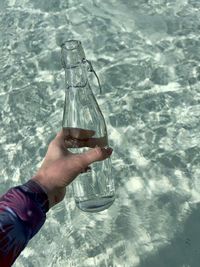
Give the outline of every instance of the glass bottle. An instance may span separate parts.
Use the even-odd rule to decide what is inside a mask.
[[[91,63],[86,58],[80,41],[75,40],[71,40],[64,43],[61,47],[61,57],[63,66],[65,70],[65,80],[66,84],[65,97],[65,102],[63,116],[63,131],[64,129],[66,139],[69,140],[69,151],[77,153],[81,153],[96,146],[104,147],[108,146],[107,130],[104,118],[92,91],[87,76],[88,70],[94,72],[98,80],[98,78],[92,67]],[[115,193],[114,182],[112,177],[111,162],[110,158],[103,161],[92,163],[90,172],[86,172],[79,175],[72,183],[74,197],[77,207],[83,211],[92,212],[96,212],[104,210],[111,206],[115,198]]]

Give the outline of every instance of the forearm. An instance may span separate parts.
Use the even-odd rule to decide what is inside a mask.
[[[64,197],[66,192],[66,188],[64,187],[60,187],[56,186],[48,176],[49,175],[43,175],[43,174],[39,172],[31,179],[34,181],[46,192],[48,199],[49,205],[49,209],[53,207],[55,205],[62,201]]]
[[[38,184],[31,180],[29,182],[21,186],[16,187],[12,188],[5,194],[0,198],[0,260],[1,266],[7,267],[11,266],[20,253],[25,247],[30,239],[37,233],[44,223],[46,218],[46,213],[49,207],[48,199],[46,194],[43,190]]]

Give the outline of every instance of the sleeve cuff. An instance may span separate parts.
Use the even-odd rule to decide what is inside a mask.
[[[39,185],[38,183],[33,180],[29,180],[29,181],[22,185],[17,188],[19,189],[25,193],[29,195],[29,196],[33,201],[37,202],[44,213],[47,213],[49,209],[49,202],[47,194],[44,188]]]

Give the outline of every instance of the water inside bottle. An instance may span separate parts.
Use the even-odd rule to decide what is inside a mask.
[[[90,212],[99,212],[104,210],[110,207],[114,201],[115,200],[115,196],[114,195],[110,195],[110,196],[103,197],[96,199],[91,199],[83,201],[77,200],[75,199],[76,204],[79,209],[83,211]]]
[[[102,173],[101,171],[102,165],[107,165],[109,160],[109,159],[104,160],[106,161],[101,162],[97,162],[90,165],[91,171],[84,173],[80,174],[79,177],[74,180],[72,184],[73,188],[75,201],[76,205],[80,210],[88,212],[99,212],[104,210],[110,207],[115,200],[115,196],[112,190],[112,186],[108,183],[104,182],[103,184],[101,179]],[[70,148],[70,151],[74,153],[82,153],[89,149],[87,148]],[[105,190],[105,194],[101,193]],[[98,180],[97,174],[100,178]],[[79,192],[79,198],[77,193],[77,192]],[[105,176],[103,180],[105,181]],[[110,194],[107,193],[110,192]]]
[[[72,185],[74,193],[75,202],[78,208],[83,211],[92,212],[97,212],[102,211],[106,209],[111,206],[115,199],[114,192],[114,186],[112,183],[112,179],[109,178],[111,174],[111,168],[110,159],[108,159],[91,164],[91,171],[82,173],[73,181]],[[85,152],[92,147],[95,147],[95,145],[102,146],[106,146],[107,142],[107,137],[99,137],[101,138],[94,137],[94,132],[92,131],[75,128],[64,128],[65,134],[67,135],[65,139],[68,145],[68,150],[73,153],[77,153],[79,154]]]

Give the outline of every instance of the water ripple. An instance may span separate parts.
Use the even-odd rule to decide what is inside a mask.
[[[82,213],[76,209],[70,191],[62,204],[49,212],[47,221],[43,228],[24,251],[16,263],[16,267],[27,266],[44,266],[103,267],[107,266],[132,267],[198,266],[199,214],[200,186],[199,182],[200,168],[199,164],[200,156],[199,150],[200,130],[199,118],[200,114],[200,77],[199,52],[200,6],[199,1],[144,0],[132,1],[114,0],[110,1],[92,0],[87,1],[73,0],[33,0],[0,0],[1,7],[0,26],[0,77],[1,81],[0,94],[1,109],[0,113],[1,155],[0,163],[2,180],[1,193],[13,185],[21,183],[28,179],[38,168],[50,141],[61,127],[62,113],[64,101],[64,77],[60,61],[60,46],[63,41],[69,39],[80,39],[84,46],[87,57],[91,60],[100,77],[103,89],[103,95],[97,97],[107,122],[110,144],[114,147],[113,161],[113,175],[116,181],[117,197],[114,205],[106,211],[99,214]],[[93,91],[98,92],[95,82],[89,76]]]

